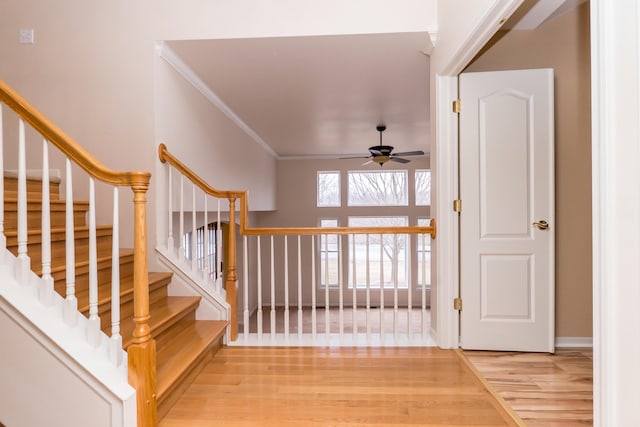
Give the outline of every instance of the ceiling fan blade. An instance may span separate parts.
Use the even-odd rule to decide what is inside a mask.
[[[372,156],[349,156],[345,157],[339,157],[339,159],[356,159],[369,158]]]
[[[408,159],[406,159],[398,157],[390,157],[390,160],[393,161],[401,163],[408,163],[411,161]]]
[[[369,150],[373,157],[374,156],[384,156],[389,155],[387,154],[389,153],[385,154],[379,150],[375,149],[369,149]]]
[[[362,163],[362,166],[367,165],[374,162],[372,161],[374,160],[369,160],[366,162]]]
[[[393,153],[392,156],[409,156],[422,155],[426,154],[422,151],[420,150],[416,151],[414,151],[397,153]]]

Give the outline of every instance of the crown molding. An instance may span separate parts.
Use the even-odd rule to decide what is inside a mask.
[[[204,95],[207,100],[217,108],[255,142],[275,158],[279,158],[276,152],[248,125],[238,116],[217,95],[174,51],[163,42],[156,42],[156,51],[159,57],[166,61],[170,65],[181,75],[195,88]]]

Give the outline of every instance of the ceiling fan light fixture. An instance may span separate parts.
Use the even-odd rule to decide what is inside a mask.
[[[365,165],[371,163],[378,163],[381,167],[390,160],[399,163],[408,163],[411,161],[399,156],[409,156],[424,155],[424,152],[419,150],[415,151],[399,153],[392,153],[394,148],[393,146],[385,145],[382,144],[382,134],[386,129],[386,125],[382,124],[376,125],[376,129],[380,134],[380,138],[379,145],[369,147],[369,156],[344,157],[341,159],[360,158],[370,159],[362,165]]]

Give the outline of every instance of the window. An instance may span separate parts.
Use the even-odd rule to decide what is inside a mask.
[[[330,171],[322,171],[317,173],[317,207],[337,207],[341,206],[340,185],[340,172]]]
[[[419,288],[425,287],[426,288],[430,288],[431,282],[430,283],[431,275],[431,246],[431,238],[429,234],[418,234],[416,244],[417,252],[417,275],[418,275],[416,283]],[[418,218],[418,226],[428,226],[430,221],[428,218]]]
[[[408,206],[407,171],[389,170],[381,170],[379,171],[350,171],[348,175],[348,206]]]
[[[397,288],[406,288],[408,271],[407,254],[407,235],[361,235],[350,236],[349,243],[349,287],[353,288],[355,278],[356,287],[361,288],[368,286],[372,288],[394,288],[397,276]],[[349,226],[355,227],[400,226],[408,226],[408,217],[349,217]]]
[[[218,258],[218,245],[221,244],[222,234],[222,229],[216,229],[216,223],[210,223],[208,226],[208,252],[207,266],[210,279],[215,280],[218,274],[218,269],[217,267],[222,260]],[[205,252],[205,235],[204,226],[196,228],[195,252],[198,268],[204,270]],[[192,260],[194,255],[192,243],[193,235],[192,231],[183,235],[184,254],[187,259]]]
[[[320,272],[320,285],[322,288],[329,287],[338,287],[339,283],[339,242],[338,235],[332,234],[319,236]],[[337,219],[320,219],[320,227],[337,227],[338,223]]]
[[[430,206],[431,181],[431,174],[430,170],[420,169],[415,171],[415,204],[418,206]]]

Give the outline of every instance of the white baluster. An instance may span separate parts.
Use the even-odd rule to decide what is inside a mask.
[[[169,164],[168,169],[168,229],[167,248],[169,253],[175,255],[174,239],[173,234],[173,187],[172,168]]]
[[[246,235],[243,238],[243,290],[244,310],[243,321],[244,321],[243,328],[245,343],[249,336],[249,291],[248,284],[249,280],[248,257],[248,238]]]
[[[120,366],[123,360],[122,353],[122,337],[120,333],[120,271],[119,248],[119,206],[118,187],[114,187],[113,192],[112,247],[112,266],[111,289],[111,336],[109,346],[110,359],[114,365]]]
[[[180,174],[180,182],[179,197],[180,201],[179,220],[179,227],[180,237],[179,235],[180,243],[179,250],[178,259],[182,261],[185,257],[185,244],[184,221],[184,176]]]
[[[383,240],[383,236],[384,235],[380,234],[379,243],[380,241],[379,265],[380,263],[380,284],[379,288],[380,296],[380,336],[381,344],[385,343],[384,342],[384,281],[384,273]]]
[[[367,344],[370,344],[371,323],[370,310],[371,312],[371,298],[370,289],[371,291],[370,282],[370,246],[369,248],[370,240],[370,235],[366,233],[366,297],[366,334]]]
[[[326,343],[328,344],[330,340],[330,311],[329,288],[329,266],[328,247],[329,235],[324,235],[325,248],[324,255],[325,262],[324,267],[325,273],[324,277],[325,277],[324,289],[325,293],[325,335]]]
[[[98,316],[98,289],[97,266],[96,224],[95,195],[95,183],[93,178],[90,178],[89,211],[89,322],[87,331],[89,343],[95,347],[99,346],[100,334],[100,319]]]
[[[258,339],[262,341],[263,331],[263,324],[262,293],[262,267],[261,262],[262,258],[261,247],[261,236],[258,235],[257,238],[257,296],[258,303],[257,306],[257,327]]]
[[[204,249],[203,272],[203,277],[206,284],[211,283],[210,270],[211,272],[210,260],[211,255],[209,234],[210,236],[208,221],[208,197],[206,193],[202,193],[204,194],[203,202],[204,224]]]
[[[408,277],[404,278],[407,284],[407,323],[408,321],[407,328],[409,343],[413,342],[412,341],[413,330],[412,325],[412,297],[413,285],[411,263],[411,256],[407,256],[407,266],[406,271],[408,271]],[[412,239],[410,234],[407,234],[405,238],[406,240],[407,248],[412,248]]]
[[[301,342],[303,331],[303,318],[302,295],[302,270],[301,237],[299,234],[297,244],[298,261],[298,314],[297,322],[298,328],[298,336],[299,342]]]
[[[194,182],[192,185],[192,224],[191,255],[191,270],[193,277],[197,276],[198,268],[198,255],[197,251],[198,247],[197,223],[196,210],[196,186]]]
[[[275,298],[275,271],[274,248],[274,237],[272,234],[270,241],[270,261],[271,281],[270,285],[271,297],[270,325],[270,335],[272,340],[274,340],[276,336],[276,321]]]
[[[25,126],[24,121],[20,118],[19,124],[18,182],[18,222],[17,226],[18,230],[17,236],[18,248],[18,262],[16,265],[16,276],[21,284],[28,284],[30,268],[30,259],[27,253],[27,202],[26,179],[26,159],[25,136]]]
[[[221,221],[221,213],[220,198],[217,201],[217,215],[216,230],[215,234],[216,238],[216,275],[217,291],[221,292],[222,288],[223,278],[222,269],[223,251],[222,244]]]
[[[394,233],[393,238],[393,252],[392,261],[395,265],[392,265],[393,279],[392,277],[394,288],[394,297],[393,320],[393,325],[394,343],[398,344],[397,343],[398,335],[398,272],[399,268],[398,251],[398,235]]]
[[[425,343],[427,339],[427,331],[426,324],[427,320],[426,299],[426,244],[427,234],[421,234],[422,242],[422,250],[421,254],[422,260],[422,268],[421,273],[422,277],[421,296],[421,328],[423,343]]]
[[[343,235],[338,235],[338,262],[339,302],[339,337],[341,341],[344,334],[344,294],[343,287],[344,289],[343,266],[342,239]]]
[[[54,284],[53,278],[51,274],[51,243],[50,198],[49,170],[48,149],[47,141],[43,139],[42,168],[42,202],[41,225],[41,244],[42,278],[44,283],[39,290],[40,301],[46,306],[50,306],[53,302]]]
[[[357,321],[357,271],[356,264],[357,266],[356,253],[356,237],[355,233],[352,237],[352,248],[353,252],[352,267],[353,271],[352,272],[352,324],[353,344],[356,345],[357,341],[358,324]]]
[[[311,285],[312,307],[312,332],[313,342],[315,343],[316,338],[317,334],[317,327],[316,294],[317,290],[316,283],[316,256],[315,237],[313,234],[311,237]]]
[[[74,216],[71,165],[70,159],[66,159],[66,167],[65,216],[65,237],[66,259],[66,295],[64,309],[64,318],[66,323],[71,326],[75,326],[77,322],[78,311],[77,310],[77,300],[75,294],[75,257]]]
[[[289,301],[289,282],[288,259],[288,236],[284,234],[284,291],[285,297],[284,320],[284,325],[285,339],[288,343],[289,337]]]
[[[3,136],[3,111],[1,103],[0,105],[0,260],[3,255],[6,247],[6,237],[4,233],[4,166],[3,153],[4,149]]]

